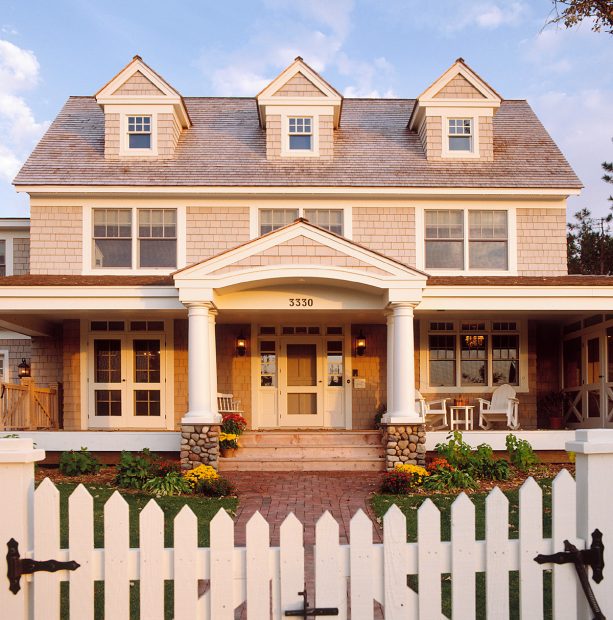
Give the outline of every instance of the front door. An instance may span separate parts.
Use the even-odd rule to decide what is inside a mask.
[[[114,336],[93,336],[88,343],[90,376],[89,407],[90,427],[107,428],[165,428],[166,422],[163,392],[163,374],[164,344],[163,336],[157,335],[138,336],[125,334]]]
[[[321,344],[319,339],[309,339],[299,340],[294,339],[281,341],[282,350],[281,363],[279,370],[279,401],[280,425],[286,427],[320,427],[324,425],[323,406],[323,381],[321,365]]]

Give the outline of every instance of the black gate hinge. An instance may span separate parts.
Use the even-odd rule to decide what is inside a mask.
[[[29,574],[42,571],[47,572],[56,572],[60,570],[77,570],[81,565],[74,561],[63,562],[55,560],[39,561],[20,557],[18,542],[12,538],[7,542],[8,551],[6,556],[8,569],[7,574],[9,581],[9,589],[13,594],[17,594],[21,588],[20,583],[20,579],[22,575]]]
[[[540,564],[549,563],[560,564],[573,563],[586,598],[594,615],[594,620],[607,620],[600,608],[589,582],[586,565],[592,567],[592,579],[595,583],[599,583],[603,580],[604,558],[604,545],[602,541],[603,536],[599,529],[595,529],[591,536],[592,542],[589,549],[581,550],[567,540],[564,541],[564,551],[548,555],[540,554],[533,560]]]
[[[300,617],[306,620],[310,617],[323,616],[338,616],[339,612],[338,608],[309,608],[306,585],[304,590],[298,593],[298,595],[303,597],[303,609],[299,610],[289,610],[284,612],[284,616]]]

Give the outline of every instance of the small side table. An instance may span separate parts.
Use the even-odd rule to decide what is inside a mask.
[[[450,429],[453,430],[459,428],[463,425],[465,430],[473,430],[473,414],[475,406],[473,405],[452,405],[450,408]]]

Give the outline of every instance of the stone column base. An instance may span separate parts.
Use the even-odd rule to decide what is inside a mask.
[[[181,424],[181,446],[180,450],[181,468],[187,470],[194,468],[202,464],[209,465],[218,470],[219,464],[219,439],[220,425],[216,424],[206,425],[202,425],[196,424],[192,425]]]
[[[397,463],[406,463],[418,465],[425,467],[426,461],[426,437],[425,424],[421,423],[404,425],[382,425],[383,437],[383,444],[385,448],[386,464],[386,470],[389,471],[393,470]]]

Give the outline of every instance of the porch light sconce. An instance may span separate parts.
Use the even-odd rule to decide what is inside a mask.
[[[246,339],[241,332],[237,338],[236,341],[236,352],[238,356],[245,356],[246,353],[247,343]]]
[[[31,366],[27,363],[26,358],[22,358],[21,362],[18,366],[18,379],[27,378],[31,378]]]
[[[366,339],[362,331],[360,331],[358,336],[355,342],[355,350],[357,356],[363,356],[366,349]]]

